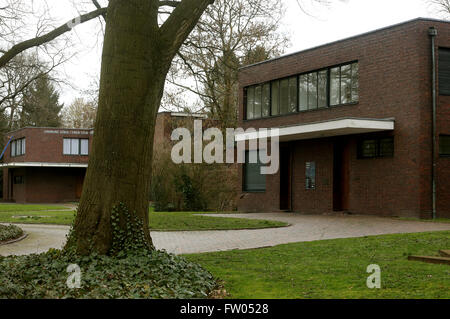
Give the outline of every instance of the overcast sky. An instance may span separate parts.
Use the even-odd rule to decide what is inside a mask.
[[[298,51],[373,30],[419,17],[437,17],[427,6],[425,0],[330,0],[333,4],[329,7],[311,5],[311,0],[303,0],[307,11],[310,15],[303,13],[297,5],[295,0],[284,0],[288,9],[283,24],[283,29],[290,33],[292,45],[286,53]],[[64,66],[65,74],[69,75],[69,80],[76,88],[66,86],[61,87],[61,97],[65,104],[69,104],[83,90],[89,89],[90,85],[99,74],[100,67],[101,45],[98,34],[100,30],[98,21],[94,21],[77,27],[75,34],[71,35],[75,42],[75,46],[73,50],[79,52],[76,57]],[[75,12],[70,0],[49,0],[50,4],[55,5],[52,9],[54,17],[66,22]]]

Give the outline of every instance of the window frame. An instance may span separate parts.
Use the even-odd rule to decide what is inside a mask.
[[[247,177],[246,179],[247,174],[246,173],[247,165],[251,164],[252,165],[258,165],[258,169],[260,169],[263,164],[260,162],[258,154],[258,150],[246,150],[245,153],[245,163],[243,163],[242,168],[242,192],[245,193],[266,193],[267,189],[267,180],[266,175],[259,174],[264,177],[264,189],[250,189],[247,184]],[[248,163],[249,156],[249,152],[257,152],[257,163]]]
[[[450,158],[450,152],[449,153],[445,153],[442,151],[443,147],[442,142],[444,139],[448,139],[449,146],[448,146],[450,150],[450,147],[450,134],[440,134],[439,137],[439,147],[438,154],[439,152],[439,157],[444,158]]]
[[[337,107],[355,105],[359,103],[360,99],[360,71],[359,60],[353,60],[351,61],[329,66],[322,68],[297,74],[271,80],[260,83],[249,85],[244,88],[244,112],[243,120],[246,121],[265,119],[273,117],[287,116],[304,112],[319,111]],[[267,116],[248,118],[248,114],[247,110],[248,106],[248,88],[261,86],[263,92],[263,86],[270,83],[269,115]],[[309,81],[307,81],[307,86],[306,95],[307,93],[306,109],[301,109],[301,105],[300,78],[305,75],[308,80],[310,75],[315,73],[317,77],[316,81],[317,87],[316,97],[317,101],[317,107],[309,109]],[[284,80],[288,80],[288,110],[289,112],[290,96],[290,78],[296,78],[297,85],[296,86],[297,96],[296,107],[296,111],[293,112],[281,113],[281,82]],[[342,79],[341,74],[341,68],[348,65],[350,68],[350,82],[349,86],[351,94],[350,102],[342,103],[341,94]],[[331,105],[331,69],[335,68],[339,68],[339,104]],[[326,71],[326,105],[321,107],[319,104],[319,83],[320,73]],[[273,115],[273,91],[275,82],[278,82],[278,103],[277,114]],[[354,85],[354,81],[353,72],[355,63],[357,66],[357,86]],[[353,94],[356,86],[357,94],[356,99],[354,99]]]
[[[443,76],[441,74],[443,70],[441,68],[441,52],[446,51],[446,55],[447,53],[449,61],[445,63],[448,63],[448,67],[450,68],[450,52],[450,48],[444,47],[439,47],[437,51],[439,52],[437,52],[438,58],[437,56],[438,64],[437,71],[438,85],[437,89],[438,91],[438,95],[443,96],[450,96],[450,69],[447,71],[448,75],[445,76],[448,77],[448,83],[445,85],[449,87],[444,87],[443,81],[442,80]]]
[[[63,137],[63,148],[62,146],[63,152],[63,156],[89,156],[89,138],[77,138],[67,137]],[[82,148],[81,146],[82,140],[86,140],[87,142],[87,154],[82,154]],[[76,140],[78,141],[77,145],[78,151],[75,155],[72,151],[72,148],[73,144],[72,144],[74,140]],[[69,142],[70,153],[65,153],[65,141],[68,140]]]
[[[10,158],[23,156],[26,154],[26,138],[24,137],[13,140],[13,141],[10,142],[11,147],[10,153]],[[20,149],[20,153],[19,151]]]
[[[394,136],[367,136],[360,138],[357,142],[357,159],[365,160],[374,159],[383,159],[393,158],[395,155],[395,140]],[[372,156],[364,156],[362,147],[364,142],[368,142],[366,141],[374,141],[375,143],[375,154]],[[387,154],[382,154],[381,149],[382,141],[384,140],[388,140],[392,141],[392,153]]]

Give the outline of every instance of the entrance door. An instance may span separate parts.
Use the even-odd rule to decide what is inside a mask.
[[[79,199],[81,198],[82,191],[84,179],[84,174],[81,174],[76,177],[76,198]]]
[[[345,140],[337,139],[334,143],[334,152],[333,175],[333,211],[345,211],[349,209],[349,151],[348,144]]]
[[[288,211],[292,210],[292,186],[291,188],[292,180],[292,153],[290,145],[282,146],[280,144],[280,210],[288,210]]]

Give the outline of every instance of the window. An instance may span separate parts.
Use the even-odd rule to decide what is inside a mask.
[[[266,180],[265,175],[262,175],[260,170],[261,166],[258,158],[258,151],[247,151],[245,157],[246,155],[245,161],[243,173],[244,173],[244,183],[243,187],[244,191],[251,192],[262,192],[266,190]],[[257,163],[250,163],[251,158],[257,158]]]
[[[270,83],[266,83],[268,84],[264,84],[262,88],[262,117],[266,117],[270,116]]]
[[[439,68],[438,72],[439,74],[439,79],[438,77],[439,85],[439,94],[444,95],[450,95],[450,48],[439,48],[439,62],[438,60]]]
[[[279,115],[279,81],[273,81],[271,87],[272,92],[271,105],[271,115],[274,116]]]
[[[24,184],[24,180],[23,176],[14,176],[13,181],[14,184]]]
[[[261,105],[262,91],[262,87],[259,85],[255,87],[254,92],[254,111],[253,118],[261,118],[262,112],[261,114],[262,109]]]
[[[333,68],[330,71],[330,105],[333,106],[358,102],[359,98],[359,67],[358,63],[353,63],[351,64],[343,65],[339,67]]]
[[[308,74],[308,110],[317,109],[317,84],[318,86],[317,79],[317,73],[312,73]]]
[[[254,117],[254,91],[255,91],[254,87],[249,87],[247,90],[247,103],[246,107],[247,115],[247,119],[253,119]]]
[[[89,153],[89,141],[88,139],[68,138],[64,138],[63,143],[63,154],[66,155],[88,155]]]
[[[439,138],[439,155],[443,157],[450,157],[450,135],[440,135]]]
[[[262,117],[266,117],[270,116],[270,107],[271,109],[270,100],[270,93],[271,95],[270,83],[265,83],[267,84],[261,85],[251,86],[246,89],[246,119],[257,119]]]
[[[18,139],[11,142],[11,157],[22,156],[20,155],[25,155],[26,147],[25,137],[20,139]]]
[[[315,182],[316,184],[316,163],[314,162],[306,162],[305,181],[305,188],[308,190],[315,189],[316,187]]]
[[[280,114],[287,114],[288,112],[289,98],[289,79],[284,79],[280,81]]]
[[[273,81],[263,84],[250,86],[244,89],[244,101],[246,109],[245,114],[247,119],[255,119],[273,116],[289,114],[301,111],[305,111],[325,108],[332,106],[354,103],[359,102],[359,67],[358,62],[354,62],[335,67],[325,69],[300,75]]]
[[[366,158],[376,158],[389,157],[393,157],[394,153],[394,141],[393,137],[389,137],[385,138],[380,138],[366,139],[359,142],[358,147],[358,157],[363,159]]]
[[[300,111],[304,111],[308,109],[308,75],[304,74],[306,75],[301,75],[299,78],[299,90],[300,104],[300,108],[299,106]]]

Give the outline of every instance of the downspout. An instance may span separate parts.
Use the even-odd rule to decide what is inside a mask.
[[[436,157],[436,144],[437,146],[436,137],[436,93],[436,63],[435,42],[435,38],[437,35],[437,31],[435,27],[431,27],[429,30],[429,35],[431,38],[431,45],[432,67],[432,218],[436,220]]]

